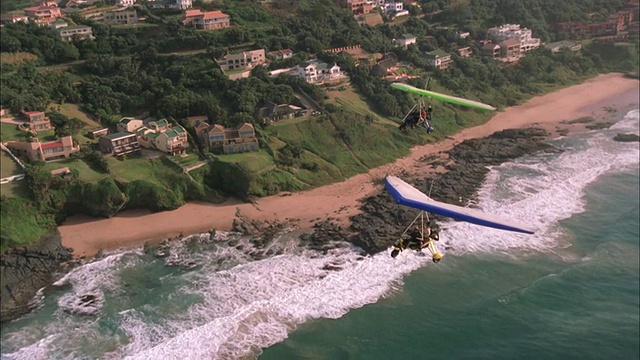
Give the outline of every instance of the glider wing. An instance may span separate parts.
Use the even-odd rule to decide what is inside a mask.
[[[427,90],[420,89],[407,84],[401,83],[392,83],[391,87],[399,90],[419,95],[427,96],[428,97],[439,100],[473,108],[485,110],[496,110],[496,108],[490,105],[475,101],[443,94],[438,93]]]
[[[414,187],[394,176],[387,176],[385,180],[386,189],[390,192],[396,203],[428,212],[479,225],[505,230],[529,234],[533,234],[535,231],[527,225],[516,221],[504,219],[494,215],[488,214],[476,209],[467,208],[436,201],[432,199]]]

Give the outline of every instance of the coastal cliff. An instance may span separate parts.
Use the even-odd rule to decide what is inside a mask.
[[[42,237],[36,242],[27,246],[12,248],[0,256],[0,282],[1,286],[0,297],[0,322],[12,320],[28,312],[32,301],[38,290],[50,284],[53,272],[57,270],[61,263],[71,259],[71,251],[61,245],[60,233],[56,231]]]

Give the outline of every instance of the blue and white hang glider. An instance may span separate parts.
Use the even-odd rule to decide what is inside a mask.
[[[396,203],[421,210],[427,212],[483,226],[510,231],[528,234],[532,234],[536,231],[526,224],[521,223],[517,221],[505,219],[486,213],[476,209],[467,208],[436,201],[414,187],[394,176],[387,176],[385,180],[386,189],[390,192]]]

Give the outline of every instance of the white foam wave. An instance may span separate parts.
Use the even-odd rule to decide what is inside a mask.
[[[322,257],[310,250],[291,252],[257,261],[248,262],[226,270],[215,272],[206,271],[189,273],[192,279],[181,291],[202,295],[204,301],[190,309],[190,327],[183,321],[167,321],[160,330],[155,326],[150,328],[147,322],[136,320],[134,313],[123,327],[135,340],[125,353],[136,359],[221,358],[238,358],[258,351],[262,348],[283,340],[296,325],[313,318],[339,318],[351,309],[375,302],[394,288],[390,284],[399,283],[404,275],[424,265],[429,261],[429,257],[421,257],[410,254],[393,259],[386,253],[363,258],[358,251],[346,246],[331,251]],[[158,342],[148,335],[160,332],[173,332],[167,341]],[[236,249],[226,247],[225,252],[233,257]],[[155,346],[138,351],[154,342]]]
[[[72,270],[52,285],[57,286],[71,285],[73,289],[58,299],[58,304],[61,309],[70,313],[84,315],[96,315],[104,304],[104,290],[116,291],[119,285],[114,269],[118,268],[134,266],[139,259],[137,256],[124,256],[132,253],[115,253],[98,260]],[[95,298],[87,300],[87,296]]]
[[[552,248],[570,246],[563,229],[559,222],[583,211],[585,204],[583,198],[585,187],[604,174],[638,167],[638,144],[619,143],[612,140],[612,130],[591,134],[581,139],[573,139],[563,145],[565,151],[559,155],[542,154],[534,157],[528,157],[493,168],[478,193],[478,207],[490,213],[527,222],[537,229],[536,234],[532,236],[478,227],[470,224],[458,222],[447,223],[443,238],[449,239],[455,253],[507,253],[512,254],[514,249],[546,251]],[[633,110],[614,126],[613,132],[638,128],[638,110]]]

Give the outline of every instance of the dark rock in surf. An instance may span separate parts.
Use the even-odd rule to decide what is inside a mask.
[[[613,141],[624,142],[640,142],[640,136],[639,136],[635,134],[627,134],[619,133],[614,137]]]
[[[12,320],[30,311],[29,304],[39,289],[50,284],[54,273],[60,269],[60,264],[72,259],[72,250],[61,246],[60,232],[56,231],[42,237],[39,241],[28,246],[12,248],[0,256],[0,282],[1,286],[0,299],[0,322]]]
[[[466,140],[447,152],[454,165],[447,166],[447,172],[435,175],[430,178],[417,178],[410,174],[402,175],[404,180],[410,183],[423,192],[428,193],[432,182],[436,184],[431,190],[431,197],[439,201],[463,206],[476,199],[476,193],[489,171],[489,166],[498,165],[525,155],[542,151],[549,152],[562,151],[542,141],[549,135],[541,129],[532,128],[528,129],[515,129],[500,131],[486,138]],[[363,213],[352,217],[350,231],[357,234],[349,237],[349,241],[371,254],[386,250],[400,236],[404,229],[417,216],[417,210],[397,205],[385,190],[378,194],[365,199],[360,208]],[[439,161],[434,158],[425,158],[426,161]]]

